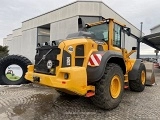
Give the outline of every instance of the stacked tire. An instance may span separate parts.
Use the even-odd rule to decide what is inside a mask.
[[[0,58],[0,84],[3,85],[16,85],[29,83],[29,81],[28,81],[24,78],[25,74],[27,71],[27,66],[32,64],[30,60],[27,58],[23,56],[19,55],[10,55],[5,57],[4,56],[1,60]],[[13,74],[13,69],[12,71],[10,66],[14,65],[12,66],[18,66],[17,69],[18,67],[21,71],[21,76],[16,76],[14,72]],[[20,73],[15,73],[18,74]]]

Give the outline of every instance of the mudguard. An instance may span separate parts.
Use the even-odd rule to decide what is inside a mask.
[[[87,77],[88,83],[92,83],[97,81],[100,80],[104,73],[107,62],[112,58],[117,58],[122,59],[123,63],[122,64],[124,65],[121,65],[125,67],[125,64],[123,58],[122,53],[113,51],[111,50],[107,50],[109,51],[99,51],[91,53],[93,54],[101,54],[102,56],[102,58],[99,66],[96,66],[92,67],[94,66],[89,66],[88,64],[87,69]],[[125,68],[124,72],[126,70]],[[115,61],[114,63],[116,63]]]
[[[137,78],[138,70],[141,63],[141,59],[136,59],[136,60],[132,68],[132,69],[128,74],[128,79],[131,80],[136,80]]]

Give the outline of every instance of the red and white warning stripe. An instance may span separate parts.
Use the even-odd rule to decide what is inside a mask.
[[[89,59],[88,65],[93,66],[99,66],[101,62],[102,56],[101,54],[92,54]]]

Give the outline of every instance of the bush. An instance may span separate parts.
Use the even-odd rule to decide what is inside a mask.
[[[0,59],[3,57],[8,55],[9,49],[8,51],[8,46],[1,46],[0,44]]]

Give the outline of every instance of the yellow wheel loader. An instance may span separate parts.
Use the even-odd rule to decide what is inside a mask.
[[[80,31],[76,33],[70,34],[68,36],[65,40],[57,41],[52,41],[50,44],[46,43],[44,47],[38,44],[37,51],[35,58],[35,65],[28,65],[28,71],[25,76],[27,80],[55,88],[56,90],[67,94],[85,96],[90,98],[93,102],[93,103],[101,108],[109,110],[114,108],[118,106],[121,101],[125,85],[129,86],[130,90],[139,92],[143,91],[145,87],[146,77],[146,70],[145,66],[140,59],[130,59],[130,55],[136,51],[136,47],[133,47],[129,53],[125,48],[125,35],[130,36],[131,32],[129,28],[113,19],[109,18],[95,23],[86,24],[83,31]]]

